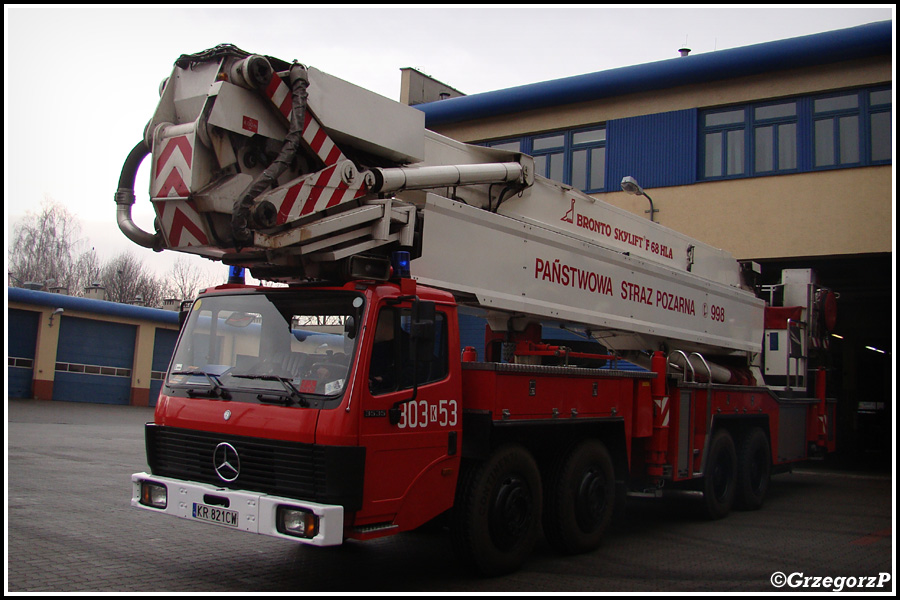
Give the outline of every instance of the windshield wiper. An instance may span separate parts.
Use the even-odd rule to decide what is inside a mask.
[[[283,377],[275,375],[248,374],[231,375],[236,378],[241,378],[280,382],[283,386],[287,396],[280,396],[273,401],[282,402],[289,407],[295,401],[302,407],[310,407],[309,403],[302,393],[292,384],[290,378]],[[268,397],[263,394],[258,394],[257,399],[264,402],[274,400]]]
[[[217,375],[198,370],[189,370],[185,371],[175,371],[169,374],[174,375],[205,376],[209,383],[209,389],[205,390],[197,390],[189,387],[186,391],[189,397],[193,397],[205,394],[209,394],[217,398],[221,398],[227,400],[231,399],[229,392],[221,383]]]

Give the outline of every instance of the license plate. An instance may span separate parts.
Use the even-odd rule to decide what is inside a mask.
[[[238,527],[238,512],[233,510],[229,510],[197,503],[193,503],[193,510],[192,514],[193,518],[233,527]]]

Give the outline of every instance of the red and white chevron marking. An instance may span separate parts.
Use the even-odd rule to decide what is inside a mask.
[[[280,225],[315,212],[338,205],[343,202],[365,195],[366,189],[361,177],[358,182],[351,186],[347,185],[342,179],[337,165],[332,165],[319,172],[305,176],[296,183],[285,189],[276,191],[266,199],[272,202],[278,209],[278,214],[276,222]]]
[[[168,247],[172,248],[187,247],[209,246],[209,237],[203,224],[203,219],[192,200],[155,200],[154,204],[164,233],[166,237]]]
[[[187,197],[190,192],[188,184],[191,178],[191,168],[193,157],[193,149],[189,136],[183,135],[166,139],[159,154],[155,158],[155,166],[153,176],[153,184],[151,190],[151,197],[157,198],[180,197]]]
[[[656,407],[656,417],[657,427],[667,427],[669,424],[669,396],[654,399]]]
[[[328,135],[308,106],[305,112],[302,139],[327,167],[323,170],[303,177],[285,190],[278,190],[266,198],[274,204],[278,210],[277,223],[280,225],[301,217],[365,195],[366,189],[361,177],[352,185],[348,185],[342,181],[337,165],[346,159],[341,150]],[[292,100],[289,88],[279,76],[275,74],[264,92],[285,118],[290,120],[292,109]]]
[[[161,150],[155,157],[151,195],[159,219],[169,247],[209,246],[209,236],[203,224],[203,220],[192,200],[186,200],[190,195],[189,185],[194,152],[190,136],[182,135],[163,140]]]
[[[272,101],[284,117],[288,119],[292,109],[292,99],[290,89],[278,75],[273,73],[272,77],[265,91],[265,95]]]
[[[331,139],[313,116],[308,109],[305,114],[304,122],[304,126],[302,138],[327,166],[333,165],[345,159],[344,155]]]
[[[333,165],[344,159],[343,154],[326,133],[318,121],[313,116],[308,106],[305,112],[302,138],[327,166]],[[265,91],[266,95],[284,117],[290,121],[290,117],[292,110],[292,101],[290,89],[277,74],[273,74],[269,84]]]

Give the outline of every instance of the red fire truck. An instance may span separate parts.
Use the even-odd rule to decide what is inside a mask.
[[[283,283],[280,287],[228,284],[207,290],[192,301],[146,437],[149,471],[133,474],[133,506],[164,514],[323,547],[401,533],[443,516],[460,556],[484,574],[509,573],[526,560],[539,534],[565,554],[596,549],[615,509],[629,494],[656,495],[669,488],[700,490],[710,517],[762,506],[773,470],[834,449],[834,404],[825,395],[825,372],[814,365],[834,324],[835,298],[808,270],[785,270],[780,285],[756,286],[757,266],[536,174],[528,155],[463,144],[424,129],[424,114],[316,70],[224,45],[177,60],[143,138],[126,160],[116,198],[121,231],[140,246],[191,253],[249,270],[258,279]],[[151,157],[150,197],[157,215],[155,232],[144,231],[131,220],[136,170],[148,153]],[[484,323],[484,349],[460,346],[462,318]],[[581,342],[550,342],[541,333],[561,327]],[[618,369],[622,359],[644,369]]]

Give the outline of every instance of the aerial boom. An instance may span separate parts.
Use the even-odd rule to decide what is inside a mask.
[[[288,282],[387,276],[389,255],[398,249],[411,252],[414,279],[453,292],[461,302],[483,308],[495,328],[513,327],[514,319],[576,323],[588,335],[619,351],[661,349],[743,356],[751,362],[762,352],[764,301],[756,298],[740,264],[727,253],[534,173],[534,159],[524,154],[464,144],[425,129],[423,112],[392,101],[317,70],[224,46],[180,58],[163,86],[157,111],[125,166],[116,197],[119,224],[125,234],[141,246],[191,253],[249,268],[256,278]],[[157,213],[155,233],[144,232],[130,220],[134,174],[144,154],[151,154],[150,196]]]

